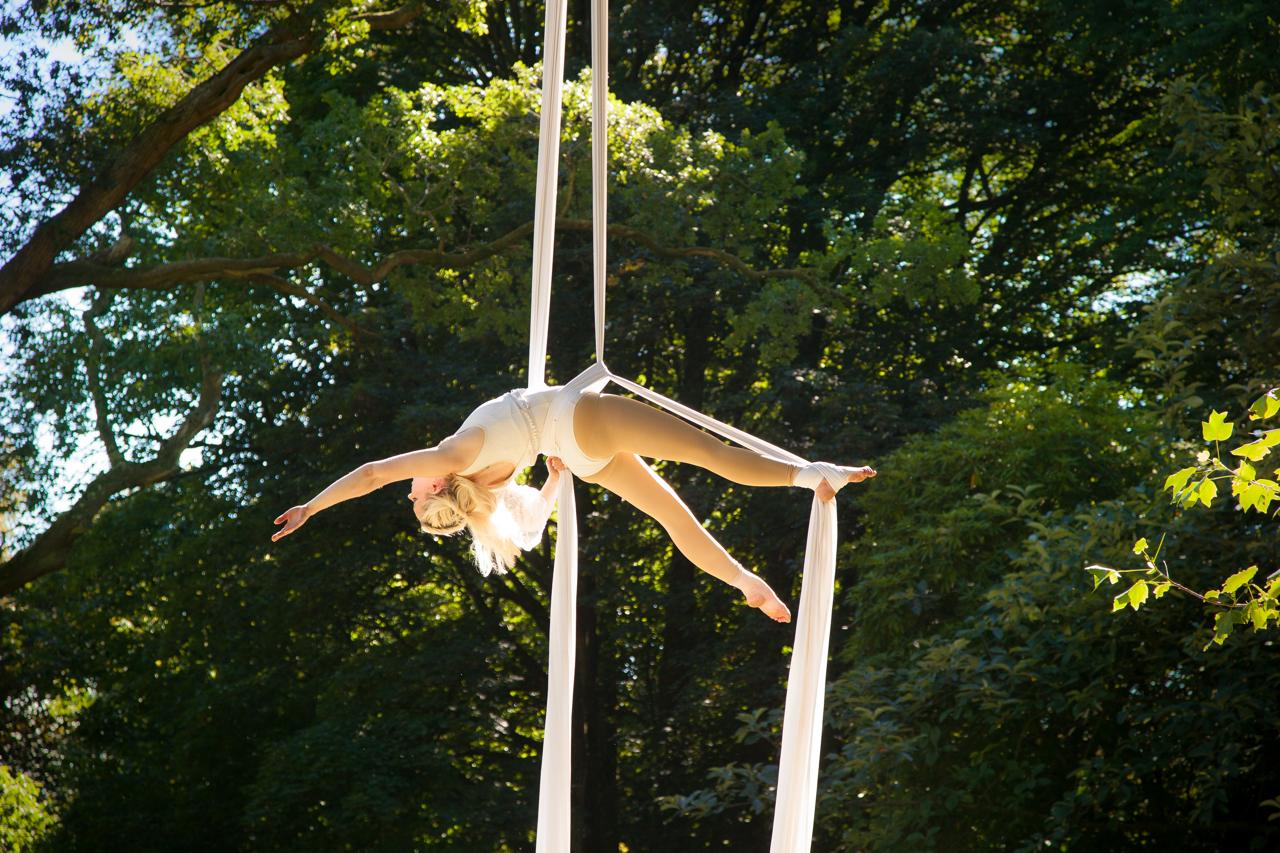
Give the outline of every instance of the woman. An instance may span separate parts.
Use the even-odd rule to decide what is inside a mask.
[[[316,513],[339,502],[359,497],[395,481],[412,480],[408,497],[424,531],[447,536],[467,528],[472,534],[476,559],[482,573],[507,571],[520,550],[536,545],[551,510],[557,476],[564,467],[585,481],[600,484],[658,521],[682,553],[701,569],[741,591],[749,604],[779,622],[790,622],[790,611],[761,577],[745,569],[706,531],[674,491],[640,457],[648,457],[697,465],[744,486],[803,486],[814,488],[822,499],[831,499],[835,490],[808,466],[798,466],[727,444],[672,415],[632,399],[565,386],[512,391],[482,405],[467,418],[457,432],[434,447],[365,464],[333,483],[306,504],[291,508],[275,519],[273,542],[295,531]],[[517,473],[530,466],[541,452],[548,456],[549,477],[541,492],[513,483]],[[838,467],[847,482],[859,482],[877,474],[871,467]]]

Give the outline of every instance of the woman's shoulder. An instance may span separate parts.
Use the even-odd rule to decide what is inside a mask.
[[[463,425],[452,435],[446,438],[438,444],[437,448],[442,455],[455,462],[459,468],[464,467],[473,461],[479,454],[484,442],[484,431],[480,427]]]

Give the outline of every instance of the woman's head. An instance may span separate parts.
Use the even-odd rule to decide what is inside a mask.
[[[442,478],[414,478],[408,498],[413,502],[415,515],[424,530],[437,535],[451,535],[460,531],[465,527],[492,513],[496,500],[493,490],[478,484],[468,478],[453,474]]]
[[[496,491],[455,473],[443,478],[414,478],[408,498],[413,502],[415,515],[423,530],[436,535],[449,536],[468,529],[472,535],[474,554],[481,573],[487,576],[492,570],[502,574],[514,564],[519,548],[510,535],[505,535],[508,520],[500,507]]]

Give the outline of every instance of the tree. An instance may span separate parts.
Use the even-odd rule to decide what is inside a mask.
[[[86,493],[68,465],[84,435],[133,464],[149,460],[198,405],[204,376],[223,376],[217,410],[163,481],[110,494],[48,573],[3,599],[13,629],[5,637],[5,754],[47,794],[63,846],[189,846],[209,824],[225,829],[210,847],[466,846],[527,847],[541,718],[548,555],[534,552],[511,577],[480,585],[458,543],[411,539],[402,495],[387,493],[341,509],[284,553],[266,545],[273,514],[357,463],[446,436],[477,401],[518,383],[523,358],[540,6],[511,2],[420,6],[406,26],[365,32],[356,4],[66,5],[48,26],[88,37],[130,21],[144,44],[102,66],[103,75],[15,112],[5,166],[20,182],[22,204],[2,225],[5,254],[16,251],[170,106],[286,20],[320,40],[245,86],[233,104],[171,147],[113,211],[71,242],[30,297],[4,317],[15,369],[4,374],[4,505],[21,549]],[[1213,288],[1177,303],[1203,259],[1204,165],[1171,160],[1176,138],[1159,116],[1166,82],[1180,74],[1203,75],[1229,100],[1274,71],[1275,56],[1256,47],[1267,9],[1089,3],[615,4],[610,348],[614,369],[813,457],[885,462],[886,477],[841,516],[862,569],[836,612],[851,639],[832,669],[838,747],[819,825],[828,848],[891,846],[944,813],[961,842],[1000,847],[1048,837],[1113,846],[1257,827],[1257,802],[1275,793],[1263,731],[1270,707],[1247,691],[1265,680],[1265,650],[1246,642],[1235,673],[1213,664],[1188,675],[1168,645],[1116,664],[1119,625],[1093,602],[1047,611],[1093,535],[1120,549],[1153,496],[1132,490],[1169,460],[1163,437],[1130,454],[1093,432],[1146,436],[1175,399],[1129,332],[1146,305],[1180,305],[1178,317],[1236,329]],[[784,637],[766,632],[626,507],[583,488],[588,531],[581,593],[576,808],[582,849],[758,847],[768,810],[769,734],[785,677]],[[588,357],[583,3],[574,3],[564,155],[551,375],[569,377]],[[804,504],[783,490],[747,492],[671,466],[675,484],[733,550],[795,596]],[[1228,521],[1212,516],[1187,529],[1189,556],[1267,557]],[[710,809],[695,823],[662,807],[662,798],[695,790],[718,764],[742,808]],[[1163,339],[1191,382],[1238,375],[1191,333]],[[1124,688],[1148,698],[1139,728],[1080,735],[1098,707],[1125,714]],[[1166,719],[1183,706],[1214,753],[1181,755]],[[1172,817],[1128,799],[1190,788],[1207,793]],[[999,733],[1017,730],[1032,746],[1005,765]],[[1233,725],[1205,729],[1219,695],[1232,704]],[[1073,448],[1106,466],[1086,478],[1067,465]],[[898,719],[899,745],[862,717],[882,706],[878,720]],[[1089,804],[1056,780],[1098,778]],[[964,460],[984,459],[994,479],[971,485]],[[1093,704],[1061,705],[1047,685],[1065,685]],[[987,807],[992,790],[1008,791],[1015,819]],[[1141,412],[1133,434],[1113,409],[1121,398]],[[999,684],[1012,639],[1026,664]],[[1052,633],[1062,623],[1084,632],[1078,645]],[[1125,757],[1158,737],[1148,764]],[[958,478],[926,491],[935,467]],[[1160,626],[1150,644],[1183,635]]]

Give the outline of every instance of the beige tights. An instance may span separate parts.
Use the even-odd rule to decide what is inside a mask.
[[[639,457],[647,457],[697,465],[736,483],[752,486],[791,486],[797,466],[723,443],[717,438],[668,413],[629,398],[608,394],[584,395],[575,409],[573,429],[581,449],[594,458],[613,458],[609,465],[588,479],[607,488],[656,520],[666,531],[678,549],[698,567],[721,580],[742,590],[754,607],[765,590],[773,595],[764,582],[741,567],[701,524],[677,494]]]

